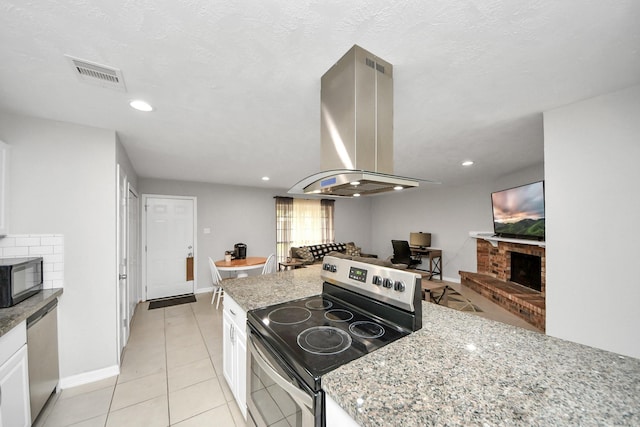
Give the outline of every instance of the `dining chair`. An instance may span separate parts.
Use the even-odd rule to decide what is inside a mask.
[[[261,274],[268,274],[275,273],[276,271],[276,265],[275,254],[270,254],[267,259],[264,266]]]
[[[214,303],[217,296],[216,309],[218,309],[220,301],[223,295],[222,280],[220,273],[211,257],[209,257],[209,263],[212,279],[214,291],[213,292],[211,303],[212,304]]]

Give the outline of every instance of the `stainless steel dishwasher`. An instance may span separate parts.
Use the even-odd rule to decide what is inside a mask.
[[[27,342],[31,421],[34,421],[57,386],[59,378],[58,355],[57,320],[57,299],[55,299],[27,319]]]

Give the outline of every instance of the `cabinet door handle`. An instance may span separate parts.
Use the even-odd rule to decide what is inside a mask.
[[[229,310],[232,315],[234,316],[237,314],[231,309]]]
[[[235,329],[234,325],[231,325],[230,330],[230,339],[233,344],[234,341],[234,329]]]

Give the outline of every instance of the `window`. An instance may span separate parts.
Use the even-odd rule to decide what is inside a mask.
[[[289,255],[289,251],[292,246],[296,247],[324,243],[334,243],[334,200],[311,200],[276,197],[276,222],[277,256],[278,262],[284,262]]]

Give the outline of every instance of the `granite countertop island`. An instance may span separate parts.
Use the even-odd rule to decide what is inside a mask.
[[[322,294],[321,266],[317,264],[303,268],[266,275],[251,276],[239,279],[232,279],[223,281],[224,292],[228,295],[246,311],[271,305],[315,295]]]
[[[423,302],[423,329],[322,376],[323,390],[361,426],[378,426],[481,425],[485,426],[578,425],[640,425],[640,360],[550,337],[546,335]],[[322,282],[318,265],[307,268],[267,275],[225,281],[224,289],[245,311],[321,293]]]
[[[423,303],[423,329],[323,376],[323,389],[361,426],[458,426],[480,425],[485,426],[588,426],[597,425],[640,426],[640,360],[562,340],[542,334],[428,303]]]
[[[63,288],[56,288],[54,289],[46,289],[28,298],[12,307],[4,308],[0,308],[0,336],[2,336],[43,307],[52,300],[63,293]]]

